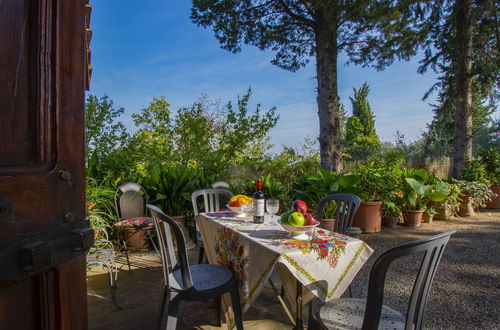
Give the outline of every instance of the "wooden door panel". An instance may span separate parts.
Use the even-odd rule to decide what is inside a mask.
[[[0,271],[0,329],[87,329],[85,255],[72,244],[75,232],[77,237],[85,219],[84,156],[84,86],[85,50],[85,0],[0,0],[0,118],[0,263],[4,262]],[[60,246],[72,250],[61,254],[55,242],[62,242]],[[60,239],[53,238],[53,233],[65,236]],[[4,205],[9,205],[7,213]]]

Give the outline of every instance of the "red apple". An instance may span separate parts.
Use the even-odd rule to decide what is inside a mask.
[[[308,226],[310,225],[314,225],[318,222],[317,221],[312,214],[308,213],[305,213],[304,215],[305,221],[304,225]]]
[[[297,212],[299,212],[303,214],[307,213],[307,206],[305,202],[301,200],[295,200],[292,204],[292,209]]]

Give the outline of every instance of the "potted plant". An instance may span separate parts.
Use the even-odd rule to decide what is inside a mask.
[[[425,202],[424,197],[426,190],[426,186],[423,182],[418,180],[414,178],[404,178],[404,183],[402,187],[403,195],[401,199],[402,210],[404,223],[408,226],[415,227],[420,226],[422,218],[423,213],[425,209]]]
[[[472,216],[476,215],[474,210],[485,206],[493,198],[494,194],[489,188],[487,184],[479,182],[473,181],[458,180],[454,180],[454,183],[460,188],[461,192],[461,198],[462,202],[459,211],[459,215],[465,217]]]
[[[486,173],[487,178],[490,184],[490,190],[495,194],[492,198],[492,200],[486,203],[486,208],[500,208],[500,148],[489,147],[491,148],[483,148],[479,150],[480,161],[484,166]]]
[[[317,204],[323,197],[336,193],[345,192],[351,189],[357,183],[358,178],[352,175],[338,174],[320,168],[317,174],[312,173],[301,177],[295,182],[293,184],[293,199],[303,200],[313,210],[313,214],[317,216],[315,211]],[[320,227],[329,230],[333,230],[334,218],[336,207],[335,203],[331,202],[326,204],[323,210],[323,218]]]
[[[146,182],[145,184],[151,197],[149,202],[159,207],[182,227],[185,233],[194,228],[194,221],[187,216],[192,214],[191,196],[192,192],[199,188],[199,177],[197,172],[191,168],[180,166],[167,167],[157,166],[150,171],[149,176],[145,178]],[[186,238],[189,237],[186,233]]]
[[[382,206],[382,226],[392,228],[396,226],[399,221],[401,213],[400,209],[394,201],[386,200],[384,200]]]
[[[427,206],[426,204],[424,212],[422,215],[422,222],[425,223],[432,223],[436,210],[431,206]]]
[[[399,170],[396,166],[392,167],[378,166],[373,163],[359,166],[351,172],[357,177],[357,182],[350,192],[360,197],[362,201],[356,214],[353,221],[353,226],[359,227],[364,233],[374,233],[381,231],[382,219],[382,206],[384,197],[392,193],[396,190],[397,182],[397,176],[395,173]]]
[[[425,205],[425,209],[421,220],[425,223],[431,223],[436,212],[434,206],[438,203],[444,202],[448,197],[450,193],[450,190],[447,184],[433,175],[428,178],[429,184],[425,185],[425,192],[423,197]]]
[[[460,196],[461,190],[456,184],[448,182],[444,182],[447,187],[449,192],[445,199],[441,202],[430,203],[429,206],[436,211],[433,218],[435,220],[450,220],[453,215],[457,214],[460,204]]]

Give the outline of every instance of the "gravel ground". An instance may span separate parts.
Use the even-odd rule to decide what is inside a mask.
[[[456,218],[450,221],[434,221],[430,224],[423,224],[417,228],[411,228],[398,225],[396,228],[383,228],[382,232],[375,234],[364,234],[359,237],[375,250],[373,254],[354,280],[352,288],[354,297],[366,297],[368,274],[371,266],[376,258],[389,247],[412,240],[418,239],[449,230],[456,230],[447,246],[432,285],[427,304],[424,325],[424,329],[500,329],[500,258],[498,253],[500,245],[500,210],[486,210],[470,218]],[[394,262],[389,271],[386,283],[384,303],[406,314],[407,303],[418,267],[417,257],[407,257]]]

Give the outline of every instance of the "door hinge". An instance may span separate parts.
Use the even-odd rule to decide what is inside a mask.
[[[89,228],[89,220],[79,222],[53,229],[17,239],[8,243],[6,247],[0,248],[0,265],[2,265],[2,270],[0,273],[0,282],[11,281],[18,281],[53,267],[78,255],[84,253],[94,245],[94,234],[93,229]]]

